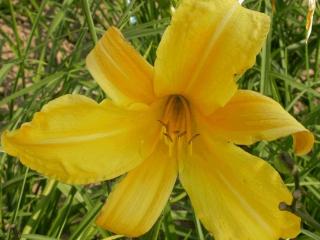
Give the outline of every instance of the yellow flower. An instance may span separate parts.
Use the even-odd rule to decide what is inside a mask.
[[[253,65],[269,29],[269,19],[266,15],[243,8],[236,0],[184,0],[175,13],[171,23],[165,32],[157,52],[157,59],[153,68],[130,46],[116,28],[110,28],[87,57],[87,66],[94,78],[112,100],[106,100],[99,104],[85,96],[75,95],[66,95],[52,101],[36,114],[31,122],[12,132],[5,132],[2,136],[2,143],[7,153],[20,158],[21,162],[43,174],[72,184],[84,184],[106,180],[129,172],[110,195],[97,220],[97,224],[115,233],[130,236],[138,236],[148,231],[156,221],[167,201],[178,175],[191,200],[197,216],[217,240],[240,239],[275,240],[281,238],[295,237],[300,231],[300,219],[291,213],[278,210],[279,202],[291,203],[292,198],[277,172],[266,162],[246,152],[234,144],[249,145],[261,140],[272,140],[292,134],[296,153],[300,155],[308,153],[312,148],[314,140],[313,135],[284,110],[277,102],[256,92],[245,90],[237,90],[236,78]]]

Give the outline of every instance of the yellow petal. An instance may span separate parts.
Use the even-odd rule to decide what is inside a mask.
[[[269,29],[269,17],[264,14],[246,9],[239,4],[237,0],[225,0],[221,1],[211,0],[184,0],[181,4],[173,17],[172,22],[164,34],[157,52],[157,57],[155,65],[155,90],[156,94],[161,96],[174,93],[184,95],[189,99],[203,112],[207,114],[224,105],[233,95],[236,91],[237,87],[234,76],[242,74],[255,63],[255,57],[260,50]]]
[[[316,7],[316,0],[308,0],[308,12],[306,18],[306,28],[307,32],[306,37],[306,44],[308,41],[312,31],[313,19]]]
[[[86,61],[87,67],[94,78],[106,93],[116,104],[127,107],[137,102],[141,102],[146,104],[150,104],[154,98],[152,79],[153,79],[153,68],[147,62],[124,38],[118,29],[111,27],[107,31],[87,57]]]
[[[49,102],[40,112],[36,113],[32,121],[22,125],[20,129],[10,132],[4,132],[2,136],[2,144],[6,153],[20,158],[21,162],[31,168],[43,174],[68,183],[84,184],[114,178],[132,169],[142,162],[153,150],[159,135],[158,110],[161,114],[158,108],[152,108],[145,112],[127,111],[112,105],[111,101],[100,104],[84,96],[78,95],[66,95]]]
[[[177,174],[177,167],[175,159],[169,157],[167,146],[161,143],[156,149],[154,153],[140,165],[135,169],[129,172],[127,176],[119,183],[109,197],[100,215],[97,220],[98,225],[115,233],[133,237],[139,236],[147,232],[157,220],[169,197],[175,182]]]
[[[297,154],[302,155],[308,153],[312,148],[314,141],[314,136],[287,112],[283,109],[279,103],[268,97],[262,95],[253,91],[245,90],[239,90],[228,103],[224,107],[219,109],[208,117],[208,126],[212,132],[212,134],[222,136],[223,138],[236,144],[242,144],[249,145],[261,140],[266,140],[271,141],[275,139],[293,134],[294,140],[295,150]]]
[[[246,152],[230,143],[214,141],[205,137],[202,133],[194,142],[194,146],[193,155],[185,157],[183,166],[180,170],[180,179],[188,194],[197,215],[207,229],[213,234],[215,239],[220,240],[234,239],[241,240],[277,240],[281,238],[295,237],[300,232],[300,219],[291,213],[279,210],[278,206],[281,201],[291,205],[292,197],[282,181],[278,173],[266,162]]]

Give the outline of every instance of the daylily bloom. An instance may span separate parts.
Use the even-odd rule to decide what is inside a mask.
[[[66,95],[51,101],[38,112],[30,123],[24,123],[20,129],[2,134],[2,144],[7,153],[20,159],[22,163],[43,174],[70,184],[86,184],[111,179],[128,172],[111,193],[97,220],[98,225],[118,234],[135,237],[147,232],[156,221],[167,202],[178,176],[189,197],[197,215],[205,227],[219,240],[237,239],[244,240],[252,239],[267,240],[294,237],[300,232],[300,218],[289,212],[279,210],[280,201],[291,205],[292,197],[278,173],[265,161],[246,152],[236,145],[249,145],[261,140],[271,141],[292,134],[296,154],[301,155],[310,152],[314,141],[314,136],[273,100],[253,91],[237,89],[236,79],[253,65],[269,30],[269,18],[264,14],[243,8],[236,0],[184,0],[174,14],[172,21],[163,36],[157,52],[154,68],[140,56],[114,27],[110,27],[86,59],[87,66],[94,78],[111,99],[98,103],[84,96],[76,95]]]

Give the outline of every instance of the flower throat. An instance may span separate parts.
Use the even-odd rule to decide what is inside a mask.
[[[192,142],[196,136],[200,135],[198,134],[192,135],[192,126],[190,106],[189,102],[182,96],[178,95],[169,96],[164,109],[163,117],[159,121],[162,125],[162,136],[165,142],[169,147],[169,152],[171,156],[176,150],[180,151],[183,147],[187,146],[189,153],[192,153]]]

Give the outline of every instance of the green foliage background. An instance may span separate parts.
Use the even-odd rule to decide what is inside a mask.
[[[135,0],[130,2],[123,0],[84,0],[80,1],[70,0],[59,1],[47,0],[0,0],[0,131],[16,128],[26,121],[46,103],[52,99],[67,93],[80,93],[99,101],[106,97],[86,70],[84,62],[86,55],[94,45],[95,39],[99,38],[109,26],[114,25],[120,28],[126,37],[152,64],[155,60],[157,47],[162,33],[170,21],[171,9],[177,5],[178,1],[160,0]],[[308,45],[305,44],[305,19],[307,11],[306,2],[293,0],[276,0],[276,11],[272,12],[270,0],[246,0],[244,4],[248,8],[264,12],[272,17],[272,29],[255,66],[244,74],[239,81],[241,88],[252,89],[272,97],[279,102],[308,128],[314,132],[316,139],[314,150],[308,156],[298,157],[293,155],[291,137],[270,143],[260,142],[247,150],[265,159],[277,168],[290,189],[294,190],[294,180],[290,171],[286,170],[279,158],[279,153],[286,152],[294,159],[300,171],[300,183],[306,192],[301,201],[309,213],[316,221],[320,221],[320,84],[320,33],[319,6],[316,10],[313,29]],[[116,180],[88,186],[71,186],[45,178],[21,165],[18,160],[0,152],[0,239],[78,239],[102,239],[112,235],[108,232],[94,225],[94,219]],[[151,231],[140,239],[197,239],[213,239],[201,225],[194,214],[188,198],[178,182],[171,198],[162,215]],[[304,218],[301,235],[297,238],[320,240],[320,231]],[[136,23],[130,22],[131,16],[135,17]]]

